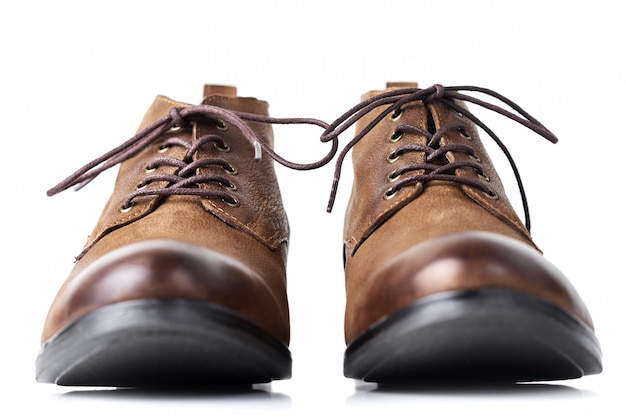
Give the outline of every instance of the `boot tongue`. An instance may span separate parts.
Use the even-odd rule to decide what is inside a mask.
[[[234,111],[250,113],[254,113],[267,116],[268,112],[268,106],[267,102],[261,101],[251,97],[241,97],[237,96],[237,88],[234,86],[216,85],[206,84],[203,91],[204,97],[200,104],[216,106],[229,110]]]
[[[398,81],[396,82],[386,82],[386,90],[373,90],[366,93],[361,96],[361,100],[364,101],[388,91],[400,89],[413,88],[418,88],[418,82],[410,82]]]
[[[386,87],[388,88],[386,89],[397,88],[416,88],[418,87],[418,83],[414,82],[387,82]]]
[[[204,85],[203,98],[206,98],[210,96],[216,96],[214,95],[237,97],[237,91],[236,87],[232,86],[216,85]]]

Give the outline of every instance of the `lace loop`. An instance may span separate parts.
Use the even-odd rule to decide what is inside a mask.
[[[322,141],[328,141],[338,136],[367,114],[382,106],[388,106],[367,125],[339,152],[335,165],[335,170],[327,210],[331,212],[336,198],[343,162],[348,152],[384,118],[390,114],[397,114],[403,106],[411,102],[421,101],[427,104],[437,102],[443,104],[462,116],[466,117],[489,135],[504,153],[512,169],[518,185],[524,210],[526,227],[530,232],[530,214],[526,196],[519,171],[510,153],[504,144],[492,130],[467,109],[457,104],[455,100],[471,103],[500,114],[521,124],[554,143],[558,141],[555,135],[513,101],[491,90],[473,86],[458,86],[446,87],[436,84],[426,89],[412,88],[400,88],[381,93],[360,103],[343,114],[331,124],[322,135]],[[444,173],[460,166],[448,164],[442,169],[424,166],[414,169],[433,169],[429,174],[413,175],[410,179],[394,181],[393,194],[404,185],[435,180],[447,180],[459,182],[480,189],[489,194],[494,194],[481,182],[466,178]],[[427,137],[429,147],[433,149],[431,156],[441,157],[434,149],[443,135],[452,129],[459,129],[463,124],[447,124],[432,134],[419,127],[407,124],[401,124],[395,129],[406,132],[411,131]],[[465,93],[469,92],[483,94],[503,103],[510,108],[513,112],[495,104],[487,102]],[[462,166],[470,167],[472,165],[464,162]]]
[[[134,156],[170,129],[174,127],[182,128],[188,126],[192,122],[212,120],[220,124],[228,124],[238,129],[242,135],[255,149],[255,159],[260,159],[263,152],[282,165],[297,170],[308,170],[320,167],[328,163],[334,156],[338,148],[338,139],[334,137],[322,139],[323,143],[332,142],[330,151],[320,160],[305,164],[292,162],[280,156],[249,127],[246,121],[252,121],[270,124],[307,124],[319,126],[323,129],[327,129],[329,125],[320,120],[309,118],[276,118],[250,113],[233,111],[210,105],[200,105],[185,107],[173,107],[166,115],[155,121],[134,136],[115,148],[87,164],[47,191],[49,197],[76,185],[76,190],[83,187],[104,171]],[[188,151],[188,156],[193,155],[199,146],[206,142],[214,142],[221,146],[223,142],[218,135],[209,135],[198,140]],[[171,145],[180,145],[188,143],[176,138],[170,138],[165,143]],[[200,194],[196,188],[192,191],[186,187],[171,193],[179,193]],[[184,168],[178,163],[170,160],[156,159],[155,161]],[[147,190],[133,193],[134,197],[145,194],[156,192]],[[169,187],[176,189],[178,182]],[[187,184],[186,180],[181,186]],[[166,194],[171,192],[158,192]]]

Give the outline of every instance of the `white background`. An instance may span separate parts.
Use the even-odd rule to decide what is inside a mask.
[[[336,415],[381,414],[397,416],[626,416],[623,391],[625,339],[624,212],[620,204],[623,191],[624,119],[625,25],[618,1],[333,1],[86,1],[4,1],[0,7],[0,85],[2,212],[2,302],[0,306],[0,407],[2,416],[161,416]],[[389,81],[419,81],[421,86],[468,84],[489,87],[516,101],[560,137],[556,146],[497,115],[475,110],[508,145],[522,171],[531,207],[534,238],[549,259],[570,277],[592,312],[604,353],[605,373],[573,381],[491,388],[428,388],[387,391],[342,377],[344,299],[341,248],[343,214],[350,187],[350,165],[347,161],[334,213],[324,213],[333,167],[306,173],[277,169],[292,230],[289,270],[294,378],[242,392],[159,393],[138,391],[84,391],[34,383],[34,364],[41,327],[50,302],[67,273],[110,192],[116,169],[109,171],[78,193],[70,191],[49,199],[44,192],[77,168],[131,137],[156,93],[189,103],[199,102],[203,83],[236,84],[241,95],[269,100],[273,117],[307,116],[331,121],[359,101],[361,93],[382,87]],[[276,128],[277,151],[296,161],[311,161],[324,154],[327,148],[317,141],[318,129]],[[517,190],[496,148],[488,145],[518,210]]]

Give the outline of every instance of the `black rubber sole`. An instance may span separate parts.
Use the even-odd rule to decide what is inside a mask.
[[[374,382],[395,384],[450,383],[470,381],[501,382],[521,382],[571,379],[602,372],[601,351],[598,341],[590,328],[555,305],[523,293],[502,289],[487,289],[470,292],[450,292],[425,298],[380,321],[349,345],[345,353],[344,372],[346,377]]]
[[[59,332],[42,347],[36,361],[36,379],[40,382],[71,386],[157,387],[231,385],[246,385],[291,377],[292,360],[289,349],[263,330],[228,310],[212,304],[182,300],[150,300],[124,302],[101,308],[80,318]]]

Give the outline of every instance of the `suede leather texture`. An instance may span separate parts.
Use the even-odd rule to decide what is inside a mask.
[[[414,102],[405,106],[400,117],[394,120],[390,117],[384,118],[353,148],[354,183],[345,218],[344,238],[346,257],[346,288],[345,337],[348,344],[376,323],[406,306],[424,297],[446,291],[473,290],[492,287],[512,289],[539,297],[555,304],[592,327],[592,321],[584,304],[566,277],[543,257],[509,202],[501,182],[473,123],[439,103]],[[461,121],[465,127],[464,133],[453,130],[446,133],[439,144],[463,143],[472,147],[486,176],[481,178],[476,170],[467,168],[456,169],[456,176],[470,176],[484,182],[496,194],[495,198],[472,187],[453,182],[438,180],[402,188],[390,198],[383,197],[393,184],[390,175],[403,164],[425,162],[425,152],[404,153],[396,162],[387,158],[403,143],[427,144],[424,135],[406,133],[397,141],[391,138],[399,124],[406,123],[428,130],[429,116],[436,130],[453,121]],[[360,120],[355,128],[358,133],[384,110],[379,108]],[[448,152],[445,157],[452,162],[473,158],[466,152]],[[383,91],[373,91],[363,96],[364,101]],[[393,89],[412,85],[401,83],[388,88]]]
[[[260,327],[286,345],[289,341],[289,318],[286,288],[286,263],[288,247],[289,228],[271,158],[254,161],[254,148],[236,129],[221,130],[213,123],[197,123],[167,133],[136,155],[121,164],[114,190],[81,255],[51,306],[43,331],[42,342],[46,341],[61,329],[87,313],[106,305],[124,301],[149,298],[178,298],[204,301],[227,308]],[[146,175],[146,168],[154,158],[166,156],[181,159],[187,150],[183,147],[172,146],[164,150],[159,148],[168,137],[175,136],[188,141],[210,133],[219,134],[231,150],[225,152],[209,143],[200,148],[198,157],[224,158],[237,170],[237,174],[225,173],[220,166],[209,166],[197,169],[202,173],[226,175],[237,188],[231,193],[241,202],[237,208],[219,200],[181,194],[165,197],[148,196],[135,199],[132,208],[126,212],[120,210],[125,198],[136,189]],[[203,103],[231,110],[268,115],[268,103],[252,98],[236,97],[234,88],[222,86],[205,86]],[[172,107],[190,106],[158,95],[139,126],[140,130],[169,112]],[[255,122],[247,123],[264,142],[273,146],[272,126]],[[163,166],[158,171],[173,173],[176,168]],[[221,187],[204,184],[200,187]]]

